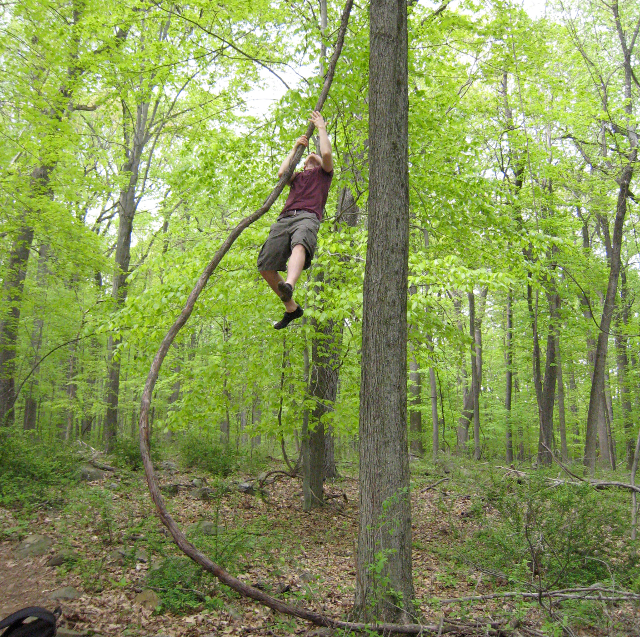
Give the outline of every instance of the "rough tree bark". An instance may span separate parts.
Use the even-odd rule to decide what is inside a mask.
[[[407,303],[409,224],[408,163],[408,63],[407,6],[405,0],[373,0],[370,5],[369,106],[369,234],[363,296],[362,363],[360,406],[360,506],[358,543],[356,564],[357,572],[354,613],[364,618],[407,623],[410,619],[414,594],[411,567],[411,521],[407,432]],[[374,563],[381,568],[372,570]]]

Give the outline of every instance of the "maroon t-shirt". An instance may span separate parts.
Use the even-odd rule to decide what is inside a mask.
[[[308,170],[304,170],[295,174],[292,181],[289,194],[282,212],[279,218],[290,216],[289,211],[298,210],[304,210],[315,213],[319,220],[322,221],[324,207],[326,203],[333,175],[333,171],[327,172],[320,166]]]

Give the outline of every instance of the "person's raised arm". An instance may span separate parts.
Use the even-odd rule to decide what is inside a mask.
[[[280,179],[285,173],[289,167],[294,155],[298,145],[303,145],[304,147],[308,147],[308,141],[307,137],[303,135],[297,139],[293,147],[293,148],[283,162],[278,171],[278,179]],[[290,178],[288,183],[290,183],[293,178],[293,173]]]
[[[333,165],[331,144],[326,129],[326,123],[319,111],[313,111],[310,120],[315,126],[318,131],[319,144],[320,148],[320,153],[322,161],[322,168],[327,172],[331,172],[333,169]]]

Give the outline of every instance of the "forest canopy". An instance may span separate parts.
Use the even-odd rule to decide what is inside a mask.
[[[361,471],[355,614],[364,621],[413,622],[411,506],[446,477],[416,493],[408,460],[440,472],[450,461],[489,471],[487,494],[478,500],[502,521],[474,536],[487,563],[509,556],[534,580],[541,601],[543,571],[567,586],[609,578],[633,589],[638,513],[635,476],[640,458],[640,292],[637,196],[638,131],[640,3],[636,0],[528,3],[466,0],[350,3],[267,0],[171,3],[160,0],[25,0],[0,4],[0,281],[0,461],[8,463],[0,487],[0,505],[24,502],[28,476],[58,485],[68,471],[40,456],[41,471],[18,458],[32,440],[43,448],[90,449],[118,455],[139,468],[139,426],[147,475],[146,439],[157,449],[178,449],[184,463],[227,477],[244,458],[281,456],[279,475],[302,479],[302,510],[325,507],[325,481]],[[294,290],[305,317],[282,331],[272,329],[283,308],[256,269],[256,257],[285,201],[282,196],[270,207],[283,161],[321,107],[335,167],[314,259]],[[572,571],[568,560],[558,573],[540,560],[528,535],[530,519],[562,529],[567,518],[584,530],[601,489],[625,489],[607,500],[616,516],[599,540],[614,566]],[[151,396],[143,393],[155,354],[186,306],[191,315],[171,342]],[[629,544],[622,549],[621,497],[633,496]],[[526,506],[492,473],[496,465],[527,492]],[[222,245],[226,250],[190,311],[193,292]],[[577,539],[566,555],[592,555]],[[548,471],[555,464],[570,477],[560,480]],[[317,135],[308,147],[321,151]]]

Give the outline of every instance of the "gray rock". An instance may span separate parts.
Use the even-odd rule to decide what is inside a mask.
[[[105,477],[106,473],[90,465],[82,465],[80,468],[80,480],[92,482],[93,481],[101,480]]]
[[[262,472],[258,475],[257,480],[257,481],[260,485],[267,477],[267,472]]]
[[[51,538],[40,535],[31,535],[24,539],[15,549],[14,553],[17,558],[21,558],[41,556],[47,554],[54,542]]]
[[[436,467],[440,469],[443,473],[448,474],[454,471],[455,467],[450,461],[444,460],[440,460],[436,463]]]
[[[196,478],[192,480],[192,485],[196,488],[201,488],[205,485],[205,481],[204,480],[199,478]]]
[[[336,630],[326,627],[322,627],[317,629],[312,632],[308,633],[308,637],[332,637],[337,634]]]
[[[68,586],[53,591],[48,595],[48,599],[53,600],[73,600],[78,598],[82,596],[82,594],[72,587]]]
[[[197,499],[204,501],[209,501],[215,498],[215,491],[207,487],[203,487],[192,490],[192,496]]]
[[[176,464],[172,462],[168,461],[163,461],[158,464],[158,468],[169,473],[175,473],[179,470]]]
[[[227,614],[232,620],[237,621],[242,621],[244,618],[242,614],[238,612],[235,608],[234,608],[230,606],[224,609]]]
[[[137,562],[148,563],[149,561],[148,555],[145,549],[141,548],[137,549],[135,554],[135,558]]]
[[[208,520],[202,520],[192,526],[193,530],[203,535],[208,536],[217,536],[223,531],[212,522]]]
[[[253,484],[249,482],[243,482],[238,484],[238,490],[242,493],[253,495],[255,491]]]
[[[56,633],[56,637],[87,637],[91,634],[87,631],[81,631],[81,632],[62,627],[58,627]]]
[[[154,610],[156,608],[160,605],[160,599],[154,591],[150,589],[146,589],[139,593],[138,593],[134,599],[134,602],[150,610]]]
[[[46,565],[51,567],[55,567],[60,566],[67,562],[74,562],[78,560],[78,554],[71,550],[67,549],[62,549],[51,557],[47,562]]]
[[[107,554],[107,562],[111,564],[122,565],[124,564],[126,554],[124,550],[120,548],[116,548],[118,549],[114,549]]]

